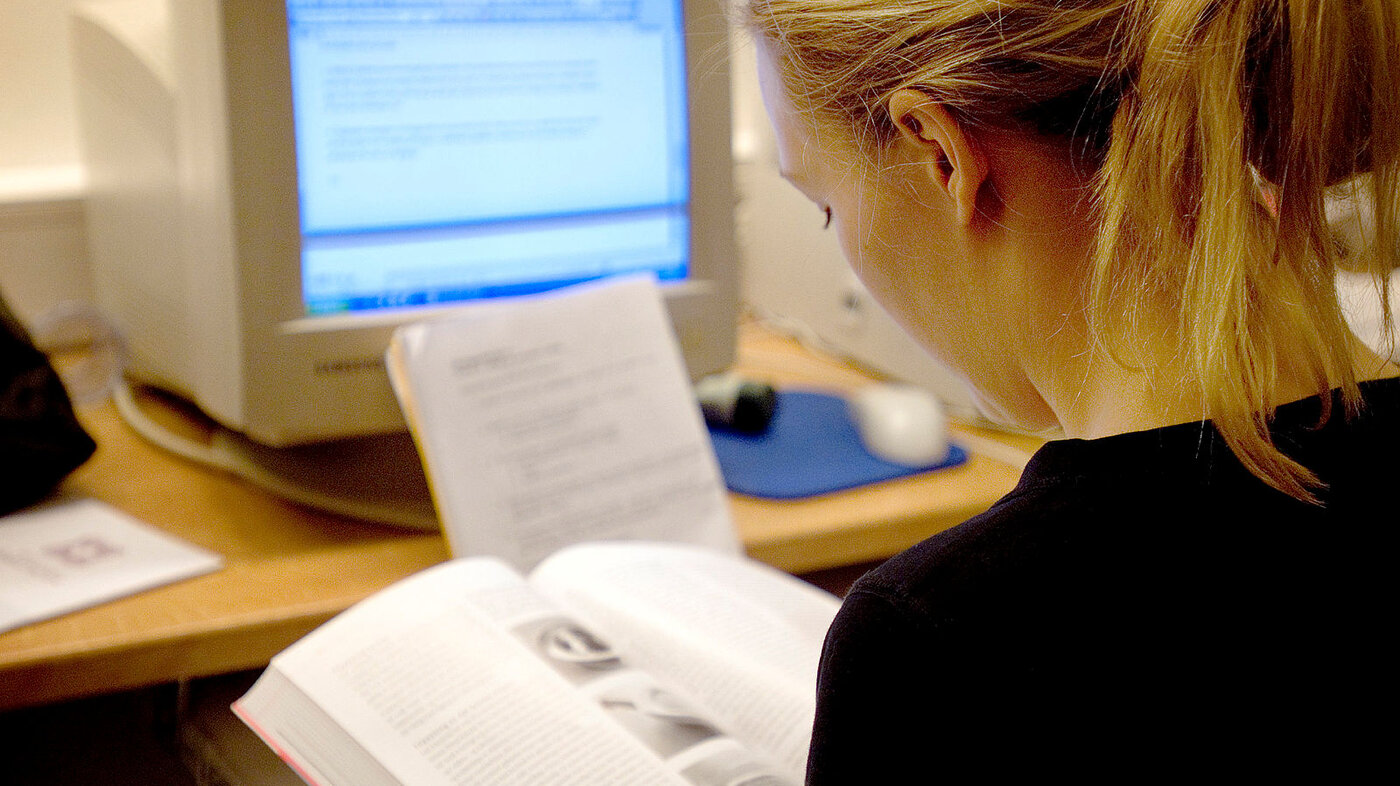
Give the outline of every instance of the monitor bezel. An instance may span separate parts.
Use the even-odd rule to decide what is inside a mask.
[[[458,304],[307,316],[302,298],[299,212],[297,202],[296,157],[285,0],[225,0],[222,4],[224,78],[227,94],[228,176],[242,351],[239,360],[244,383],[243,432],[264,444],[283,445],[403,430],[405,424],[383,367],[383,353],[395,327],[463,308]],[[696,378],[725,368],[733,362],[738,308],[738,264],[734,238],[727,57],[728,22],[722,7],[709,0],[684,0],[691,198],[690,278],[662,287],[689,372]]]

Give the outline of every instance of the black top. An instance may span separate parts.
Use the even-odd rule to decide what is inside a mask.
[[[1241,765],[1262,760],[1285,766],[1300,755],[1329,754],[1340,739],[1347,749],[1338,761],[1352,763],[1371,735],[1392,736],[1367,706],[1390,717],[1395,708],[1392,669],[1400,668],[1389,630],[1395,619],[1394,546],[1400,471],[1400,380],[1364,383],[1365,411],[1348,420],[1337,403],[1332,419],[1319,428],[1320,400],[1311,398],[1279,408],[1272,431],[1277,445],[1325,481],[1321,507],[1301,502],[1269,488],[1242,467],[1210,424],[1193,423],[1099,439],[1052,441],[1034,455],[1017,487],[990,510],[895,557],[856,582],[831,628],[822,660],[808,784],[907,782],[911,766],[931,775],[961,772],[966,761],[980,768],[1100,767],[1128,752],[1139,762],[1184,764],[1227,756]]]

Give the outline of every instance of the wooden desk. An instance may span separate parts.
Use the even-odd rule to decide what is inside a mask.
[[[214,473],[151,447],[126,427],[109,404],[81,414],[99,445],[98,453],[65,483],[66,494],[98,498],[191,542],[224,554],[227,566],[219,572],[0,634],[0,710],[257,667],[337,612],[394,581],[449,557],[442,537],[352,521],[292,505],[232,477]],[[734,519],[751,554],[786,570],[801,572],[880,559],[983,509],[1013,486],[1020,470],[977,455],[964,467],[812,500],[785,503],[733,497]],[[755,327],[743,329],[739,369],[778,384],[847,389],[870,381],[867,375],[799,349],[793,342]],[[1033,449],[1035,440],[1005,439]]]

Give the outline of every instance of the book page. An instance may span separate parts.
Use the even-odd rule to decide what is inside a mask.
[[[699,543],[736,554],[739,550],[719,469],[655,281],[642,277],[580,286],[514,302],[480,305],[459,316],[407,326],[396,332],[387,363],[423,456],[430,485],[451,548],[457,556],[493,554],[525,569],[565,545],[591,540],[640,539]]]
[[[235,711],[313,782],[329,784],[382,783],[428,784],[485,783],[510,786],[665,784],[783,786],[773,767],[722,733],[692,701],[631,667],[624,654],[534,591],[515,572],[496,560],[474,559],[448,563],[406,580],[350,609],[277,657],[259,684],[235,705]],[[303,705],[314,705],[344,728],[357,743],[349,750],[317,743],[328,738],[326,723]]]
[[[762,563],[673,544],[603,543],[574,546],[543,562],[532,575],[533,583],[609,635],[642,668],[693,693],[733,733],[772,756],[790,772],[803,773],[815,707],[816,672],[825,635],[840,603],[834,596]]]
[[[221,556],[171,536],[97,500],[78,500],[36,508],[0,517],[0,632],[183,579],[212,572],[224,564]]]

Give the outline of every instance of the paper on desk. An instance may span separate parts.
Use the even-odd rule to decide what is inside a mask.
[[[103,503],[92,500],[80,500],[0,517],[0,632],[186,578],[211,572],[222,566],[222,557],[178,540]]]
[[[437,509],[455,555],[495,554],[526,570],[559,548],[581,541],[636,539],[697,543],[739,552],[720,472],[656,283],[645,277],[575,287],[503,305],[479,307],[461,316],[402,327],[392,340],[387,365],[420,447]]]

